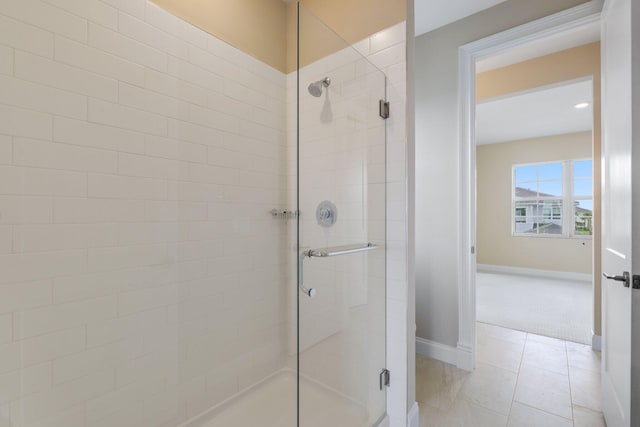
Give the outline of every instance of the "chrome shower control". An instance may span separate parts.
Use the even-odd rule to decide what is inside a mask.
[[[316,210],[316,217],[318,225],[327,228],[333,226],[337,220],[337,210],[336,205],[329,201],[322,201],[318,206]]]
[[[308,295],[310,298],[314,298],[316,295],[316,290],[313,288],[312,288],[308,290]]]

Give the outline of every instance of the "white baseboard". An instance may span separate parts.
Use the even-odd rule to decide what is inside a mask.
[[[435,342],[424,338],[416,337],[416,352],[421,355],[447,363],[468,371],[473,371],[473,357],[470,349],[464,349],[460,347],[455,347]]]
[[[539,277],[563,280],[577,280],[581,281],[592,282],[592,275],[581,273],[534,269],[506,266],[497,265],[477,264],[477,272],[498,273],[520,275]]]
[[[417,402],[414,402],[408,414],[408,420],[407,427],[419,427],[419,407]]]
[[[602,337],[598,335],[592,334],[592,350],[600,352],[602,349]]]
[[[475,368],[474,358],[473,353],[473,348],[459,343],[457,348],[458,352],[458,361],[456,365],[459,368],[465,370],[469,372],[473,372]]]
[[[390,419],[388,415],[383,416],[385,417],[374,427],[390,427]]]
[[[424,338],[416,337],[416,352],[424,356],[457,366],[458,360],[458,349],[452,346],[447,345],[435,342]]]

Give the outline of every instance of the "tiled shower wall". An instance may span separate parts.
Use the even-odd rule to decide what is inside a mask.
[[[285,75],[185,23],[144,0],[4,0],[0,2],[0,426],[120,427],[174,426],[283,366],[286,355],[284,253],[286,226],[269,215],[271,208],[285,209]]]

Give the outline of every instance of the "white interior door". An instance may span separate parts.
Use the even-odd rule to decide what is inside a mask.
[[[632,353],[634,342],[632,323],[634,318],[633,290],[630,284],[634,266],[634,253],[636,258],[635,267],[640,275],[639,251],[634,249],[634,230],[637,236],[640,223],[637,212],[633,216],[634,192],[638,190],[638,174],[633,174],[633,145],[638,146],[638,135],[633,132],[633,121],[634,107],[640,105],[637,94],[638,90],[632,91],[633,72],[638,62],[637,54],[632,51],[633,26],[640,27],[632,18],[632,0],[607,0],[603,12],[602,24],[603,108],[603,248],[602,259],[603,271],[617,278],[603,281],[603,293],[602,406],[608,427],[627,427],[638,424],[639,420],[632,420],[633,379],[632,374]]]

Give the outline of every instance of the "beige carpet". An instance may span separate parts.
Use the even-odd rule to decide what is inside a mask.
[[[484,273],[478,272],[476,281],[477,303],[477,321],[532,333],[585,344],[591,344],[592,316],[592,295],[591,282],[549,279],[505,274]]]

